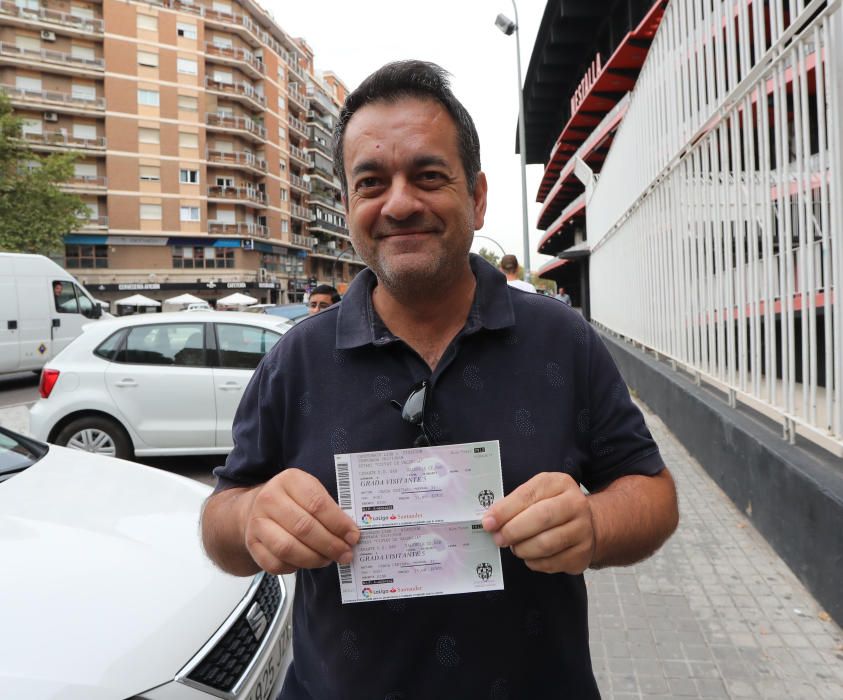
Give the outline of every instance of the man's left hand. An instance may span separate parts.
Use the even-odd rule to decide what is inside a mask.
[[[595,536],[589,499],[570,475],[556,472],[538,474],[490,507],[482,521],[485,530],[492,533],[496,544],[501,547],[509,547],[515,556],[521,558],[530,569],[538,572],[579,574],[589,567],[594,556]]]

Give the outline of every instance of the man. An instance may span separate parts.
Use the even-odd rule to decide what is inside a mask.
[[[328,308],[341,300],[339,293],[332,285],[322,284],[315,287],[311,293],[308,302],[308,315],[314,315]]]
[[[556,297],[557,299],[570,306],[572,302],[571,303],[571,298],[567,293],[564,287],[559,287]]]
[[[515,255],[507,254],[502,257],[499,266],[506,277],[507,284],[518,289],[528,292],[537,293],[535,286],[528,282],[521,280],[518,276],[519,264]]]
[[[456,698],[599,698],[589,658],[586,593],[582,573],[586,568],[633,563],[655,551],[674,529],[678,518],[673,483],[605,348],[579,314],[549,299],[513,291],[499,272],[469,251],[474,231],[483,227],[487,189],[474,122],[449,89],[445,71],[431,63],[408,61],[388,64],[366,79],[346,100],[337,127],[334,152],[354,248],[370,267],[356,276],[342,302],[288,332],[260,365],[240,404],[234,427],[235,446],[203,511],[204,546],[217,564],[233,574],[298,572],[294,614],[294,657],[281,697],[285,700]],[[336,503],[335,454],[413,447],[420,426],[405,420],[390,402],[403,402],[422,379],[428,383],[421,424],[424,436],[444,445],[499,439],[505,497],[492,505],[481,523],[501,549],[505,591],[341,605],[336,562],[348,563],[361,534]]]

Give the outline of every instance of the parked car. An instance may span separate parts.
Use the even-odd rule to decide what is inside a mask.
[[[203,311],[209,311],[213,310],[210,305],[206,302],[192,302],[187,305],[183,310],[188,312]]]
[[[263,575],[240,578],[223,573],[206,558],[197,536],[197,516],[210,488],[197,482],[145,466],[41,443],[0,428],[0,670],[0,697],[18,700],[77,699],[195,700],[224,697],[233,700],[265,700],[276,697],[291,656],[290,631],[294,578]]]
[[[0,253],[0,373],[24,371],[38,371],[82,332],[83,325],[104,315],[103,308],[73,276],[51,260],[41,255]]]
[[[199,454],[226,454],[233,447],[231,429],[236,408],[257,364],[289,328],[281,317],[233,312],[223,314],[215,312],[173,312],[144,316],[132,316],[89,324],[81,335],[41,372],[40,399],[30,408],[30,430],[34,437],[44,441],[117,457]]]
[[[261,314],[272,315],[288,319],[290,325],[294,325],[308,316],[308,306],[304,303],[290,303],[281,305],[265,304],[255,305],[246,309],[247,312]]]

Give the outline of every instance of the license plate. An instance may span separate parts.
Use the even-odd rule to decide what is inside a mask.
[[[276,684],[283,667],[283,659],[287,644],[287,637],[282,633],[278,641],[274,646],[267,662],[262,671],[258,679],[247,696],[246,700],[269,700],[273,698],[273,694],[276,689]]]

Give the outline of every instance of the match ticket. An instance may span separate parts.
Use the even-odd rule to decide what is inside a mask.
[[[355,558],[350,565],[338,565],[342,603],[372,602],[392,599],[499,590],[504,588],[499,549],[479,523],[465,522],[368,529],[361,532],[361,538],[355,549]]]
[[[480,520],[487,509],[503,496],[499,443],[495,441],[415,448],[408,449],[335,455],[339,505],[361,529],[433,523],[452,523]]]

